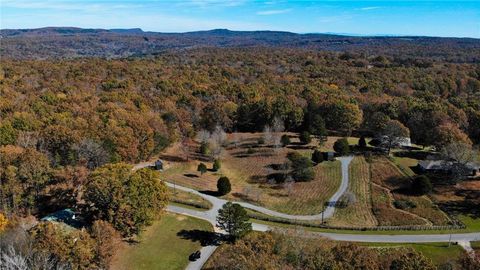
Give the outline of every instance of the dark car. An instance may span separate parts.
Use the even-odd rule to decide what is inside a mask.
[[[201,253],[198,249],[198,251],[193,252],[195,253],[190,254],[189,259],[191,261],[195,261],[201,257]]]

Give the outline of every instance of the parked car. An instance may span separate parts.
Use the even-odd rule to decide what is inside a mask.
[[[191,254],[190,253],[189,260],[191,261],[195,261],[201,257],[201,252],[198,250],[196,251]]]

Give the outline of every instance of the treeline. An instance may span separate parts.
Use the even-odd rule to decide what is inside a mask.
[[[351,243],[342,243],[311,237],[303,231],[299,233],[294,231],[281,232],[251,233],[234,244],[221,246],[213,255],[206,264],[205,269],[372,269],[410,269],[423,270],[446,269],[476,269],[479,263],[465,254],[459,259],[453,259],[441,265],[435,265],[431,260],[412,248],[404,247],[382,248],[373,248]]]

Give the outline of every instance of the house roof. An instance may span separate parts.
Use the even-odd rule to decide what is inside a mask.
[[[426,170],[447,170],[450,168],[451,164],[451,162],[449,162],[442,160],[422,160],[418,162],[418,165],[422,168]]]
[[[418,162],[418,165],[422,168],[426,170],[448,170],[453,166],[453,162],[452,161],[440,160],[422,160]],[[465,165],[467,169],[475,170],[479,170],[480,169],[480,165],[472,162],[470,162]]]
[[[72,210],[67,208],[50,214],[42,218],[41,221],[45,221],[56,222],[64,223],[70,226],[75,227],[80,227],[80,221],[76,219],[75,212]]]

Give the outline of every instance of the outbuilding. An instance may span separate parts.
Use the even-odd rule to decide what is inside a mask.
[[[164,164],[162,160],[159,159],[155,161],[155,165],[154,165],[156,170],[163,171],[164,165]]]

